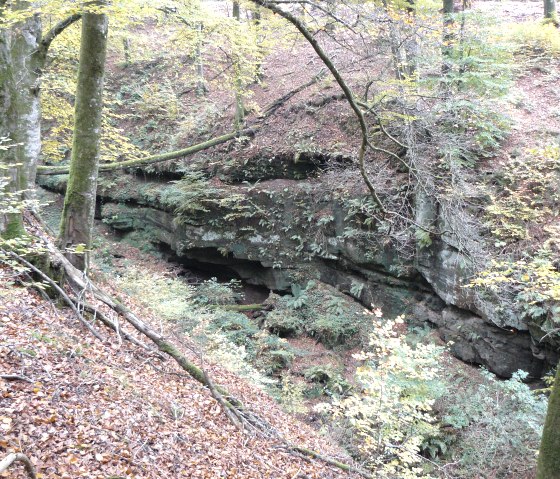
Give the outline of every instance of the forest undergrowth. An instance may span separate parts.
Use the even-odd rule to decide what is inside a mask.
[[[409,479],[450,478],[534,478],[551,380],[531,384],[522,370],[503,380],[483,369],[457,361],[423,318],[386,317],[375,303],[363,305],[329,285],[301,273],[286,290],[276,291],[257,304],[246,304],[240,280],[226,282],[190,275],[158,254],[158,242],[135,231],[117,239],[106,216],[91,245],[76,245],[65,253],[92,255],[90,279],[118,298],[160,337],[170,338],[176,346],[143,347],[144,338],[102,306],[86,304],[87,286],[78,294],[74,314],[52,295],[53,280],[44,282],[24,262],[46,253],[26,236],[2,242],[0,276],[0,452],[22,451],[31,458],[40,478],[275,477],[297,478],[380,477]],[[341,239],[369,237],[372,247],[392,245],[396,256],[409,261],[449,233],[438,227],[452,228],[454,247],[474,264],[469,289],[484,299],[493,294],[520,313],[537,341],[557,347],[560,328],[560,230],[557,226],[560,116],[555,85],[560,77],[560,36],[554,23],[510,20],[508,11],[492,17],[482,8],[446,17],[443,26],[434,2],[423,2],[417,12],[418,30],[408,38],[412,22],[391,9],[380,10],[388,26],[398,21],[400,32],[383,27],[373,35],[384,52],[370,69],[353,70],[367,60],[332,33],[320,15],[310,45],[321,33],[328,48],[352,51],[340,57],[340,70],[313,62],[309,45],[279,46],[270,39],[278,34],[287,45],[296,30],[282,33],[276,18],[265,25],[260,16],[243,31],[236,21],[211,18],[203,44],[200,11],[192,12],[198,28],[183,31],[177,10],[162,9],[151,20],[127,25],[136,35],[132,43],[120,35],[109,55],[108,99],[103,117],[102,155],[105,163],[137,158],[221,134],[228,138],[217,147],[187,159],[138,167],[137,181],[174,181],[165,192],[147,189],[163,209],[174,206],[175,228],[211,207],[234,205],[234,216],[214,220],[234,224],[257,214],[237,195],[226,196],[229,184],[244,184],[250,192],[260,181],[258,158],[291,158],[296,165],[305,157],[336,159],[335,165],[299,170],[294,177],[311,179],[317,189],[331,187],[356,221],[342,232]],[[44,160],[64,164],[70,153],[76,68],[77,30],[74,24],[53,50],[44,80],[50,85],[43,97]],[[309,231],[317,226],[312,242],[293,233],[294,256],[329,259],[328,241],[316,241],[335,216],[309,214]],[[442,223],[426,224],[415,217],[415,200],[429,194],[442,212]],[[205,378],[196,380],[163,355],[180,351]],[[0,214],[38,208],[36,202],[14,205],[9,194],[0,200]],[[425,34],[422,57],[407,61],[418,46],[407,41],[419,32]],[[407,37],[404,60],[393,48],[398,33]],[[120,188],[113,176],[99,179],[100,191]],[[257,419],[269,437],[248,429],[246,418]],[[100,313],[112,316],[115,334],[102,327]],[[275,227],[273,215],[264,215],[258,227]],[[307,60],[291,66],[285,59],[291,56]],[[340,93],[339,88],[363,92],[363,96]],[[171,47],[167,53],[153,55],[156,47]],[[0,138],[0,151],[14,147]],[[83,329],[100,332],[101,342]],[[224,246],[218,250],[224,257],[233,252]],[[162,36],[153,35],[163,24],[167,29]],[[231,418],[232,409],[249,414]],[[208,195],[225,193],[218,203]],[[290,191],[281,177],[277,187]],[[8,473],[24,476],[22,467]],[[278,257],[271,269],[283,267]],[[404,275],[393,265],[396,279]],[[372,155],[364,165],[364,150]]]

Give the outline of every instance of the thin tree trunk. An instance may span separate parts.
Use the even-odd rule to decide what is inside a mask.
[[[197,38],[196,52],[197,78],[196,95],[199,97],[205,96],[208,92],[208,88],[206,84],[204,73],[204,62],[202,50],[203,38],[202,29],[203,31],[203,26],[202,22],[197,22],[196,26]]]
[[[59,243],[63,250],[81,245],[91,248],[100,148],[100,139],[102,108],[102,99],[108,25],[108,19],[105,14],[88,12],[83,14],[79,70],[75,107],[74,131],[69,178],[64,203],[59,236]],[[78,254],[68,251],[68,258],[77,268],[84,270],[87,265],[88,253]]]
[[[257,46],[257,52],[256,74],[256,78],[257,82],[261,82],[264,78],[263,65],[263,61],[265,54],[263,46],[263,37],[260,33],[262,22],[262,17],[259,5],[257,6],[253,12],[252,18],[256,30]]]
[[[404,80],[406,75],[406,60],[402,50],[402,42],[399,30],[398,25],[391,21],[389,24],[389,38],[392,56],[395,72],[395,76],[396,80]],[[383,5],[388,16],[392,15],[391,11],[393,7],[389,5],[387,0],[383,0]]]
[[[123,37],[123,46],[125,63],[125,67],[129,67],[131,63],[130,44],[130,39],[129,37],[125,37],[124,39]]]
[[[538,466],[536,479],[560,479],[560,363],[557,370],[552,392],[549,399],[548,408],[540,449],[538,460]]]
[[[243,101],[242,90],[243,88],[241,76],[241,64],[239,56],[239,52],[235,51],[233,56],[235,81],[235,111],[234,124],[236,129],[240,130],[243,126],[245,115],[245,111]],[[233,5],[233,17],[240,23],[240,5],[238,1],[234,0]]]
[[[454,35],[452,30],[454,22],[453,18],[454,8],[453,0],[443,0],[443,39],[442,54],[443,58],[442,69],[442,75],[445,76],[449,74],[451,70],[451,62],[450,58],[452,53],[453,47]]]
[[[406,73],[408,78],[412,78],[415,77],[417,68],[417,61],[419,53],[419,47],[416,35],[416,7],[415,0],[407,0],[408,5],[406,9],[411,27],[410,38],[406,41],[404,46],[406,53]]]

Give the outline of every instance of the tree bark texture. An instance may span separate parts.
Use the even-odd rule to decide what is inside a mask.
[[[560,363],[557,370],[552,392],[549,400],[548,409],[543,432],[539,453],[537,475],[536,479],[560,479]]]
[[[442,72],[443,75],[447,75],[451,70],[451,57],[453,49],[454,35],[453,30],[454,18],[453,20],[454,6],[454,0],[443,0],[443,38],[442,53],[443,57]]]
[[[108,28],[108,19],[105,14],[88,12],[83,14],[79,70],[75,106],[74,129],[69,177],[64,203],[59,236],[59,243],[63,251],[81,244],[91,248],[100,148],[103,86]],[[68,258],[78,269],[85,270],[88,254],[75,254],[69,251]]]
[[[544,18],[556,21],[557,16],[556,7],[556,0],[544,0]]]
[[[41,36],[41,22],[38,15],[34,15],[22,21],[0,31],[0,138],[4,138],[11,147],[6,150],[0,150],[0,175],[8,179],[8,184],[0,194],[17,194],[21,199],[30,197],[29,189],[33,187],[41,145],[40,126],[41,113],[39,99],[39,81],[45,58],[43,50],[40,46]],[[23,233],[22,215],[17,213],[0,213],[0,234],[6,238],[17,237]],[[27,2],[18,2],[14,8],[25,9],[31,5]]]

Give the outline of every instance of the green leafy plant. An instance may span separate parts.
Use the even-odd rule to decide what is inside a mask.
[[[356,380],[360,389],[347,398],[334,400],[331,404],[321,405],[318,410],[331,412],[336,420],[349,423],[359,439],[357,446],[363,458],[375,472],[383,476],[405,478],[427,477],[421,466],[422,445],[429,439],[438,435],[437,417],[431,409],[436,401],[445,391],[445,386],[439,378],[443,348],[429,344],[419,344],[413,347],[407,343],[404,334],[399,332],[403,322],[402,317],[394,321],[381,319],[381,311],[367,314],[373,319],[373,330],[370,336],[370,348],[354,357],[364,362],[356,371]]]
[[[443,409],[443,424],[450,426],[455,430],[456,437],[447,455],[456,464],[453,473],[460,477],[474,477],[482,471],[490,471],[494,477],[526,477],[535,465],[547,404],[546,397],[542,394],[535,394],[523,380],[527,377],[527,373],[520,371],[514,374],[512,378],[505,381],[497,379],[492,373],[482,370],[483,381],[477,385],[465,386],[458,385],[454,386],[455,394],[445,396],[438,408]]]

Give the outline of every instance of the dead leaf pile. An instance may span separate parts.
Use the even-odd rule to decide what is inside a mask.
[[[184,373],[171,361],[162,361],[153,354],[129,343],[119,341],[116,335],[98,325],[107,340],[102,344],[86,332],[69,311],[59,309],[30,289],[9,285],[5,280],[8,271],[0,269],[0,374],[20,376],[15,380],[0,379],[0,459],[12,452],[22,452],[31,457],[40,478],[93,478],[335,478],[355,476],[316,461],[310,461],[286,451],[278,442],[252,437],[237,430],[227,419],[207,389]],[[248,406],[293,442],[340,458],[340,451],[309,427],[283,412],[270,397],[219,366],[207,365],[207,371]],[[0,477],[26,478],[22,467],[14,466]]]

